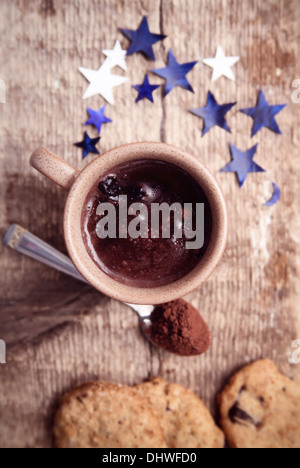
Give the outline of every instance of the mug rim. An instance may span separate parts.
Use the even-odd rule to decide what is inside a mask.
[[[96,158],[80,171],[72,185],[68,195],[64,213],[64,235],[68,252],[77,269],[88,282],[101,292],[117,300],[134,304],[148,304],[155,305],[171,301],[186,295],[201,285],[212,273],[220,262],[227,244],[228,232],[228,217],[226,203],[221,188],[212,174],[201,161],[184,150],[168,144],[157,142],[137,142],[119,146],[109,150]],[[95,183],[110,170],[125,162],[143,159],[153,159],[165,161],[184,170],[196,180],[204,192],[209,202],[212,214],[212,230],[208,247],[196,266],[186,275],[172,283],[152,288],[142,288],[124,284],[112,278],[101,269],[92,259],[88,253],[82,237],[82,226],[81,222],[82,212],[88,194]]]

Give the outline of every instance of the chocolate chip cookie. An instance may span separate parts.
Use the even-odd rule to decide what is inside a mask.
[[[260,360],[244,368],[234,375],[219,396],[221,424],[231,448],[300,448],[300,385],[291,380],[278,372],[273,362],[269,360]]]
[[[169,448],[224,448],[224,436],[222,432],[215,424],[209,411],[201,400],[190,390],[177,384],[171,384],[160,378],[156,378],[152,380],[136,386],[141,395],[146,398],[159,419],[162,426],[167,444]]]
[[[55,445],[59,448],[166,448],[163,431],[159,419],[143,397],[135,390],[129,387],[103,382],[90,382],[74,388],[63,397],[55,418],[54,429]]]

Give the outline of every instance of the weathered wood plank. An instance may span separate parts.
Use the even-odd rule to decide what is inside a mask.
[[[298,22],[300,5],[297,0],[266,1],[193,0],[130,1],[109,0],[37,1],[14,0],[0,3],[0,29],[2,40],[0,48],[0,76],[7,84],[7,104],[0,104],[0,146],[1,170],[0,232],[2,236],[11,222],[18,222],[63,251],[62,221],[65,193],[45,180],[30,168],[28,160],[33,149],[42,143],[79,169],[90,160],[82,162],[80,151],[72,145],[81,139],[86,118],[86,106],[97,108],[105,103],[100,96],[82,100],[87,83],[77,70],[79,66],[96,69],[104,59],[100,49],[113,47],[115,39],[119,38],[124,48],[129,44],[118,31],[119,27],[136,28],[142,16],[147,14],[151,30],[169,35],[163,44],[154,46],[157,59],[155,65],[138,55],[127,58],[129,83],[115,89],[116,106],[107,106],[107,114],[114,122],[103,127],[100,151],[120,144],[140,140],[159,140],[180,146],[195,154],[216,174],[228,201],[231,228],[228,247],[222,263],[211,279],[187,298],[204,314],[213,331],[213,345],[205,357],[181,358],[153,348],[140,336],[137,317],[125,306],[102,296],[88,287],[1,246],[1,310],[0,337],[9,343],[7,365],[0,368],[0,446],[51,446],[51,420],[60,394],[75,384],[89,379],[100,378],[132,385],[154,374],[193,388],[214,411],[214,398],[226,379],[238,366],[261,357],[273,358],[282,371],[300,381],[300,367],[289,365],[286,353],[293,340],[300,337],[299,302],[299,145],[300,104],[293,104],[291,83],[300,73],[296,61],[299,48]],[[195,90],[195,95],[176,88],[161,102],[158,91],[153,105],[147,101],[134,104],[136,93],[129,86],[142,81],[144,73],[151,68],[162,66],[170,46],[180,62],[212,57],[219,43],[228,55],[241,55],[241,61],[234,67],[237,83],[222,78],[211,84],[211,70],[199,62],[188,77]],[[271,103],[288,102],[288,106],[277,118],[284,135],[278,136],[265,129],[250,140],[251,120],[237,111],[241,108],[253,105],[261,85]],[[245,149],[259,142],[257,162],[269,171],[265,174],[250,176],[241,191],[232,174],[219,174],[218,170],[229,161],[228,142]],[[221,103],[238,101],[238,105],[227,115],[232,135],[216,128],[201,139],[201,121],[186,110],[204,105],[209,88]],[[282,202],[273,208],[262,207],[271,194],[271,183],[275,180],[283,190]],[[152,75],[151,82],[160,84],[160,79]]]

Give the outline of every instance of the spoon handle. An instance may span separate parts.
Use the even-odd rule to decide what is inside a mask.
[[[4,238],[4,244],[19,252],[28,256],[75,278],[87,284],[89,284],[83,276],[78,271],[75,267],[70,258],[60,252],[25,229],[17,224],[12,224],[8,230]],[[150,315],[154,308],[154,306],[144,305],[137,305],[125,303],[130,307],[136,312],[137,312],[141,320],[147,319]]]
[[[66,256],[19,225],[13,223],[8,230],[4,238],[4,244],[19,252],[28,256],[75,278],[86,283],[88,283],[82,275],[77,270],[70,259]]]

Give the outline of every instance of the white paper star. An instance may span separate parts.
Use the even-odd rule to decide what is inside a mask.
[[[127,66],[125,62],[125,58],[127,51],[122,49],[119,40],[117,40],[113,49],[109,50],[102,50],[102,51],[107,57],[110,63],[110,67],[113,68],[114,66],[118,66],[124,70],[126,71],[127,70]]]
[[[111,104],[114,104],[113,90],[111,89],[114,87],[122,84],[127,81],[127,78],[122,76],[118,75],[111,74],[110,62],[106,59],[102,66],[97,70],[93,70],[80,67],[79,66],[79,70],[85,77],[90,83],[84,95],[83,94],[83,99],[99,94]]]
[[[209,58],[203,59],[203,63],[213,68],[212,82],[213,81],[217,80],[219,77],[224,76],[234,81],[235,80],[235,76],[232,71],[230,67],[234,65],[240,58],[239,56],[233,57],[226,57],[221,47],[222,46],[218,46],[215,58]]]

